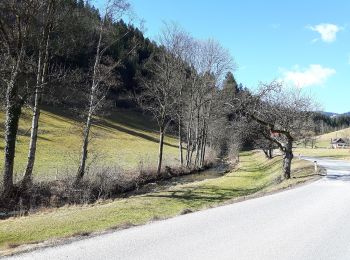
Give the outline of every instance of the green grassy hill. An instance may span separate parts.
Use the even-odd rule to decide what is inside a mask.
[[[317,145],[318,147],[329,148],[331,139],[338,138],[350,138],[350,128],[346,128],[338,131],[333,132],[318,136],[317,139]]]
[[[338,138],[350,138],[350,127],[345,129],[317,136],[316,139],[316,145],[314,149],[312,149],[309,147],[306,148],[299,144],[297,149],[295,150],[295,154],[300,154],[308,156],[314,156],[329,157],[337,159],[345,159],[350,160],[350,149],[332,149],[330,143],[331,139]]]
[[[158,135],[156,126],[150,117],[131,111],[113,111],[109,117],[103,118],[99,118],[92,128],[92,139],[89,148],[89,156],[88,165],[91,167],[113,167],[123,170],[130,170],[139,168],[141,163],[146,167],[154,167],[157,161],[158,145]],[[45,110],[47,111],[42,111],[40,119],[39,134],[37,150],[37,158],[34,170],[34,176],[42,178],[46,177],[52,178],[58,175],[75,173],[78,164],[81,141],[82,124],[78,121],[64,114]],[[26,162],[30,130],[31,114],[29,110],[25,110],[21,118],[20,123],[17,145],[15,171],[19,179],[22,175]],[[165,139],[166,144],[164,148],[164,162],[168,165],[173,165],[177,164],[177,139],[168,136]],[[0,146],[0,171],[3,166],[3,155],[4,143],[2,142]],[[3,130],[4,114],[0,113],[1,128],[0,134],[3,138]]]

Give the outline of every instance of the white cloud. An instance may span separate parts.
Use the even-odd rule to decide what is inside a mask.
[[[285,82],[301,88],[304,87],[315,86],[319,86],[324,84],[328,78],[335,74],[336,70],[332,68],[323,67],[319,64],[310,64],[309,67],[301,69],[298,65],[294,66],[291,70],[281,69],[282,75],[281,80]]]
[[[313,26],[308,26],[307,28],[311,29],[311,30],[319,33],[323,41],[326,42],[330,43],[335,41],[337,33],[342,30],[342,28],[334,24],[329,24],[323,23]]]

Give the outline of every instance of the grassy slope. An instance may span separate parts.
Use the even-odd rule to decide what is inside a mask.
[[[152,219],[173,217],[185,209],[197,210],[218,205],[238,198],[259,192],[267,192],[279,189],[314,178],[312,165],[304,161],[295,160],[293,166],[293,178],[281,183],[277,181],[281,173],[281,157],[277,157],[272,160],[268,161],[259,153],[248,152],[242,154],[239,169],[222,177],[188,184],[177,185],[166,191],[152,193],[88,206],[73,206],[43,211],[24,217],[12,218],[0,221],[0,249],[4,250],[20,244],[37,242],[53,238],[61,238],[81,233],[97,231],[133,224],[137,225],[146,223]]]
[[[348,149],[331,149],[330,146],[330,140],[333,138],[349,138],[350,136],[350,128],[346,128],[348,129],[345,129],[329,133],[323,135],[317,136],[316,149],[306,148],[301,147],[295,150],[295,154],[300,154],[309,156],[313,156],[328,157],[336,159],[343,159],[350,160],[350,150]]]
[[[350,128],[346,128],[338,131],[333,132],[318,136],[317,141],[317,146],[321,148],[329,148],[330,146],[330,140],[336,138],[350,138]]]
[[[151,122],[150,118],[131,112],[120,112],[114,111],[110,118],[102,120],[93,126],[92,131],[92,140],[89,148],[90,154],[90,161],[97,165],[116,167],[126,169],[133,169],[138,167],[140,160],[146,165],[154,166],[157,160],[158,144],[158,136],[157,132],[150,129],[157,129]],[[40,120],[37,159],[35,164],[34,173],[37,176],[47,176],[51,177],[57,173],[61,174],[77,168],[81,143],[81,124],[70,118],[47,111],[43,111]],[[27,109],[21,118],[17,148],[15,171],[20,177],[26,164],[29,137],[30,121],[30,114]],[[176,139],[167,136],[164,155],[166,164],[172,164],[176,163],[177,156]],[[3,154],[4,144],[0,143],[0,171],[3,166]],[[4,121],[4,114],[0,112],[0,122]],[[0,131],[1,138],[3,135],[3,127]]]

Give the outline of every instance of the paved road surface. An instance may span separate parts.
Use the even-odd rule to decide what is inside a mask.
[[[15,257],[10,259],[43,259],[47,260],[66,259],[201,259],[260,259],[299,259],[350,259],[350,163],[331,160],[319,159],[319,164],[328,168],[328,176],[318,181],[295,189],[268,196],[230,205],[186,215],[163,221],[95,237],[52,248],[48,248]]]

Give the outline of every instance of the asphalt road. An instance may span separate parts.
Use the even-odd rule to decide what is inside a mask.
[[[350,259],[350,163],[331,160],[319,159],[318,163],[328,168],[328,176],[316,182],[283,192],[255,199],[181,216],[167,220],[82,240],[68,244],[36,251],[15,257],[10,259],[43,259],[47,260],[66,259],[201,259],[260,259],[299,259]]]

